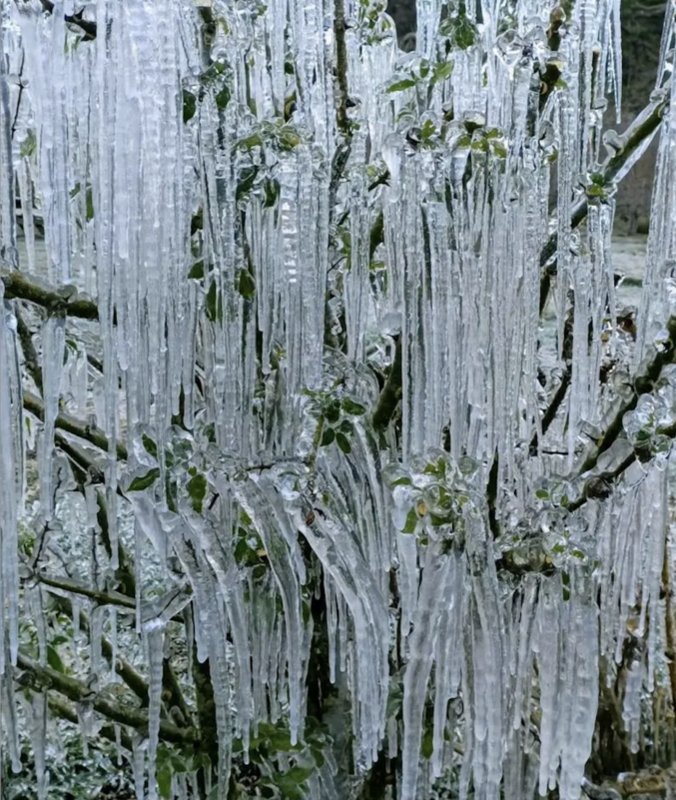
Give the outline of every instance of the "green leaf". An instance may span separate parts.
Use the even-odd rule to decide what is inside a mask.
[[[341,405],[342,409],[347,413],[353,415],[362,416],[366,411],[366,407],[354,401],[349,398],[343,398]]]
[[[186,487],[188,491],[193,509],[198,513],[202,513],[203,503],[207,494],[208,484],[205,476],[198,473],[189,480]]]
[[[418,516],[415,508],[411,508],[408,513],[405,524],[404,528],[402,529],[402,533],[411,534],[415,532],[418,522]]]
[[[259,170],[259,166],[250,166],[242,170],[241,176],[236,191],[236,200],[238,201],[247,197],[254,183]]]
[[[336,434],[336,441],[341,451],[346,454],[350,453],[352,448],[348,439],[341,431]]]
[[[35,152],[37,148],[37,139],[34,130],[29,130],[20,151],[20,157],[28,157],[32,156]]]
[[[65,672],[64,666],[60,656],[53,644],[47,644],[47,660],[50,667],[55,670],[61,673]]]
[[[391,483],[390,485],[391,487],[407,485],[408,486],[412,485],[412,480],[408,477],[400,477]]]
[[[212,281],[206,296],[206,317],[212,322],[222,322],[223,318],[223,304],[221,294],[216,285],[216,281]]]
[[[433,751],[433,734],[431,730],[427,730],[424,735],[422,740],[421,747],[421,753],[423,757],[427,760],[431,758]]]
[[[387,88],[387,93],[393,93],[403,91],[416,85],[416,80],[411,78],[407,78],[394,83]]]
[[[81,186],[80,182],[77,182],[74,187],[69,193],[70,198],[72,199],[76,197],[79,193],[81,188]]]
[[[291,150],[300,144],[301,138],[299,134],[292,128],[284,126],[281,130],[279,136],[279,144],[283,150]]]
[[[166,800],[170,800],[171,796],[171,784],[172,772],[169,764],[165,764],[156,772],[157,787],[162,798]]]
[[[501,143],[497,141],[492,141],[491,146],[494,154],[501,159],[505,159],[507,156],[507,148]]]
[[[434,123],[428,119],[423,124],[421,130],[421,139],[426,140],[430,138],[435,134],[436,130]]]
[[[299,783],[304,782],[314,771],[312,767],[304,767],[296,765],[288,770],[285,777],[289,780]]]
[[[192,279],[199,280],[204,278],[204,261],[200,260],[192,265],[187,278]]]
[[[186,123],[195,116],[197,101],[195,95],[185,90],[183,92],[183,122]]]
[[[316,766],[319,770],[324,765],[325,761],[325,757],[321,748],[317,746],[310,746],[310,751],[313,758]]]
[[[160,470],[157,468],[153,468],[146,473],[145,475],[134,478],[127,490],[128,492],[133,491],[141,491],[150,487],[160,475]]]
[[[536,498],[542,500],[548,500],[549,498],[549,492],[545,489],[540,489],[536,491]]]
[[[440,62],[435,66],[432,79],[432,84],[446,80],[452,74],[454,65],[452,61],[446,61],[444,62]]]
[[[257,132],[239,141],[237,146],[245,149],[250,150],[257,146],[262,146],[262,141],[261,137]]]
[[[225,110],[230,100],[231,95],[229,90],[226,85],[215,97],[216,106],[220,111]]]
[[[249,271],[243,268],[239,273],[238,290],[241,296],[247,299],[251,299],[255,293],[255,282],[253,277]]]
[[[196,214],[192,216],[191,221],[191,236],[195,234],[198,231],[203,229],[203,212],[202,208],[199,208]]]
[[[86,193],[86,220],[91,221],[94,216],[93,191],[91,186],[88,186]]]
[[[321,441],[321,445],[322,447],[330,445],[335,439],[336,434],[334,429],[329,427],[324,430]]]
[[[275,179],[266,179],[263,185],[264,193],[264,207],[268,208],[274,206],[279,196],[280,190],[280,183]]]
[[[325,411],[325,416],[328,422],[332,424],[337,422],[340,416],[340,404],[338,400],[333,400],[327,407]]]

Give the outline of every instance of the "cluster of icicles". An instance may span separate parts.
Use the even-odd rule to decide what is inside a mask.
[[[49,285],[70,285],[98,300],[96,324],[47,315],[39,332],[44,412],[37,441],[41,499],[35,529],[57,524],[63,504],[55,476],[64,463],[53,448],[60,396],[70,414],[95,422],[112,443],[108,453],[88,451],[105,475],[112,573],[117,567],[118,538],[140,557],[150,541],[160,562],[175,559],[192,590],[156,614],[145,594],[143,563],[137,563],[137,625],[147,645],[150,726],[134,757],[140,799],[147,770],[149,798],[158,796],[154,774],[162,704],[162,653],[167,622],[191,602],[198,661],[209,659],[219,736],[219,796],[226,796],[235,737],[246,745],[260,721],[287,717],[292,741],[303,739],[312,621],[304,611],[305,541],[321,564],[327,615],[330,677],[351,706],[354,769],[363,774],[383,752],[401,756],[400,800],[427,797],[434,778],[460,764],[459,797],[495,800],[536,796],[557,784],[562,800],[577,800],[594,730],[601,656],[612,679],[633,609],[640,604],[639,637],[650,619],[645,653],[633,666],[624,712],[634,745],[638,736],[641,686],[651,687],[661,653],[659,593],[667,518],[668,470],[636,463],[610,503],[588,502],[573,514],[536,499],[534,488],[558,474],[575,478],[584,426],[602,426],[615,398],[599,393],[598,368],[608,345],[634,369],[672,311],[662,286],[675,256],[676,128],[667,111],[663,120],[649,246],[650,258],[634,351],[600,334],[614,312],[614,275],[608,252],[614,201],[592,205],[584,235],[570,228],[578,179],[606,157],[600,137],[604,92],[621,87],[619,2],[578,0],[561,28],[557,56],[561,79],[543,103],[535,65],[550,58],[550,2],[523,0],[508,4],[418,2],[418,51],[405,57],[398,49],[393,24],[375,4],[344,2],[347,105],[335,73],[334,1],[214,2],[209,25],[192,3],[95,3],[96,38],[63,22],[73,3],[55,1],[53,13],[24,0],[3,8],[2,268],[36,273],[36,213],[44,227]],[[37,392],[25,369],[12,300],[2,305],[2,670],[7,679],[17,662],[19,610],[39,615],[45,588],[19,590],[18,521],[25,517],[27,423],[21,392]],[[558,235],[558,274],[551,297],[561,343],[572,289],[572,384],[559,421],[541,435],[543,392],[551,393],[565,364],[560,345],[544,389],[538,380],[540,253],[552,231]],[[553,572],[510,581],[497,571],[499,556],[512,535],[564,542]],[[370,413],[350,417],[349,449],[315,446],[319,418],[306,391],[330,391],[364,405]],[[381,391],[374,372],[390,365],[401,341],[401,426],[376,432],[369,417]],[[115,631],[115,616],[92,608],[92,651],[82,670],[102,686],[115,679],[95,637]],[[261,541],[270,568],[261,581],[234,556],[242,518]],[[35,694],[31,729],[40,797],[45,797],[46,692]],[[347,796],[333,758],[307,779],[313,799]],[[463,496],[453,520],[434,526],[427,509],[442,486]],[[388,716],[392,652],[404,667],[402,718]],[[5,735],[18,768],[14,688],[4,679]],[[497,465],[497,522],[505,536],[494,541],[486,492],[492,465]],[[207,502],[197,511],[189,492],[190,467],[207,478]],[[432,757],[420,759],[427,702],[434,703]],[[15,186],[20,200],[27,261],[16,258]],[[174,500],[166,496],[167,453],[183,471]],[[673,2],[667,11],[660,74],[666,69],[674,19]],[[83,540],[97,527],[96,499],[89,487]],[[129,491],[132,482],[156,467],[161,477],[144,489]],[[555,173],[559,212],[551,224],[547,209]],[[447,32],[449,19],[474,32],[472,42]],[[349,155],[344,127],[338,128],[336,109],[348,110]],[[434,488],[425,464],[446,464]],[[181,776],[171,786],[177,798],[189,791]],[[90,344],[64,348],[69,332]],[[39,637],[41,663],[47,663],[44,627]],[[126,443],[127,461],[119,461],[115,441]],[[413,531],[404,532],[412,508],[417,515]],[[55,564],[48,546],[39,567]],[[87,366],[88,348],[103,368]],[[120,522],[132,509],[132,533]],[[171,426],[180,411],[185,430]]]

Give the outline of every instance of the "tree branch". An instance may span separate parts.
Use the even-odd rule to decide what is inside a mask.
[[[24,363],[38,390],[42,392],[43,385],[42,372],[36,351],[32,341],[32,334],[17,306],[15,309],[15,315],[17,322],[17,330],[24,358]]]
[[[20,669],[29,673],[39,687],[47,690],[53,689],[74,702],[90,701],[96,711],[108,719],[133,728],[148,731],[148,717],[136,709],[126,707],[91,692],[86,685],[75,679],[49,667],[40,665],[19,651],[16,663]],[[161,719],[160,724],[160,739],[181,744],[198,740],[197,733],[193,727],[182,729]]]
[[[336,74],[339,91],[339,101],[336,113],[337,125],[347,140],[351,139],[352,134],[347,112],[349,97],[349,90],[347,74],[347,51],[345,37],[346,28],[344,0],[335,0],[334,32],[336,39]]]
[[[105,433],[96,426],[89,425],[66,413],[61,412],[56,416],[55,427],[89,442],[103,451],[107,454],[109,449],[109,441]],[[24,408],[42,421],[44,420],[44,406],[41,400],[35,395],[25,390],[23,398]],[[119,441],[116,445],[117,458],[123,461],[127,459],[127,447]]]
[[[669,102],[668,91],[663,97],[653,101],[640,113],[622,136],[623,146],[612,156],[607,158],[600,172],[607,183],[614,180],[644,140],[654,133],[661,122],[665,110]],[[552,234],[543,248],[540,255],[541,276],[539,309],[541,315],[547,303],[552,280],[557,272],[556,254],[558,245],[558,234]],[[574,206],[571,217],[571,228],[577,228],[586,217],[588,210],[588,204],[586,196]]]
[[[585,460],[578,471],[578,475],[582,475],[595,467],[601,454],[608,450],[617,439],[622,431],[624,415],[635,408],[641,395],[652,391],[660,376],[663,367],[672,362],[676,349],[676,316],[671,316],[668,321],[666,327],[669,337],[663,348],[655,353],[653,357],[648,363],[643,373],[634,379],[634,389],[631,398],[624,403],[606,429],[595,449]],[[661,433],[672,437],[671,428],[665,428]]]
[[[33,578],[46,586],[70,593],[87,597],[95,601],[99,605],[111,605],[120,606],[135,611],[136,605],[134,600],[119,592],[106,592],[92,589],[66,577],[51,577],[47,575],[37,574]]]
[[[46,289],[33,282],[23,273],[14,270],[10,272],[3,272],[2,279],[5,285],[5,299],[22,299],[34,303],[43,307],[51,313],[58,313],[73,317],[92,320],[98,320],[98,307],[94,301],[82,298],[71,299],[52,289]],[[63,287],[64,292],[71,287]]]
[[[83,11],[73,15],[64,15],[64,19],[66,23],[75,25],[81,28],[85,34],[84,40],[92,40],[96,38],[97,32],[97,25],[95,21],[85,20],[83,17]],[[54,9],[54,3],[49,0],[40,0],[45,11],[52,13]]]
[[[76,725],[80,723],[76,712],[70,704],[60,698],[52,695],[48,697],[48,705],[53,714]],[[114,725],[103,725],[97,734],[113,742],[117,742]],[[120,730],[120,744],[129,752],[133,752],[133,745],[131,737],[125,732]]]

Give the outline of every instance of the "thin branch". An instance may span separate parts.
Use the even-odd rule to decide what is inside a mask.
[[[69,299],[69,297],[54,290],[45,288],[32,281],[23,273],[16,270],[3,272],[2,279],[5,285],[5,299],[22,299],[34,303],[43,307],[51,313],[64,314],[68,316],[92,320],[99,320],[97,304],[93,301],[82,298]],[[62,291],[66,291],[71,287],[63,287]]]
[[[56,416],[55,427],[89,442],[108,454],[109,441],[105,433],[95,425],[89,425],[66,413],[62,412]],[[24,408],[42,421],[44,417],[44,405],[38,397],[26,391],[23,398]],[[121,460],[127,460],[127,447],[119,441],[116,446],[117,458]]]
[[[347,74],[347,52],[345,36],[346,30],[345,11],[344,0],[335,0],[334,32],[336,39],[336,74],[339,92],[339,101],[336,113],[337,125],[347,140],[351,139],[352,134],[347,112],[349,97],[349,90]]]
[[[664,91],[664,97],[653,101],[640,113],[622,136],[623,145],[615,154],[607,159],[600,171],[607,183],[615,179],[645,139],[652,135],[661,123],[664,112],[669,102],[668,92]],[[557,261],[555,257],[558,245],[558,234],[552,234],[543,248],[540,255],[541,276],[540,291],[540,314],[542,314],[547,303],[552,280],[557,272]],[[574,206],[571,216],[571,228],[577,228],[586,217],[588,210],[588,204],[586,196]]]
[[[106,592],[89,588],[72,579],[64,577],[54,577],[41,574],[37,574],[31,577],[46,586],[70,593],[87,597],[95,601],[99,605],[111,605],[120,606],[135,611],[136,605],[132,599],[121,593],[115,591],[111,592]]]
[[[542,435],[544,436],[554,420],[566,396],[570,383],[572,370],[569,364],[565,370],[561,378],[559,385],[543,415],[542,420]],[[538,434],[535,432],[529,446],[529,454],[532,456],[536,455],[538,443]]]
[[[670,682],[672,709],[676,709],[676,620],[674,616],[674,601],[672,584],[669,545],[669,535],[668,528],[665,534],[665,539],[662,574],[662,582],[665,596],[666,640],[666,654],[668,658],[668,669]]]
[[[17,664],[20,669],[29,673],[38,686],[45,689],[53,689],[74,702],[90,701],[95,711],[112,721],[143,731],[148,731],[148,716],[134,708],[126,707],[91,692],[88,686],[77,680],[49,667],[40,665],[20,651],[17,658]],[[160,724],[160,739],[181,744],[198,741],[198,734],[193,727],[183,729],[161,719]]]
[[[22,60],[18,75],[19,81],[19,89],[14,118],[11,129],[11,138],[14,139],[21,103],[24,87],[24,83],[22,79],[25,62],[25,49],[22,52]]]

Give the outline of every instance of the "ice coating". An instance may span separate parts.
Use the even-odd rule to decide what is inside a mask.
[[[215,1],[204,14],[186,1],[158,6],[147,0],[133,4],[96,3],[93,39],[64,22],[67,2],[46,13],[37,2],[9,6],[2,91],[2,166],[15,172],[28,255],[20,273],[34,279],[36,220],[44,227],[49,285],[66,303],[48,307],[39,325],[40,412],[22,396],[32,355],[17,330],[24,307],[4,288],[1,328],[3,673],[10,676],[17,661],[19,600],[18,520],[23,510],[25,413],[39,430],[40,516],[47,525],[61,515],[56,451],[84,439],[63,427],[64,402],[87,429],[85,457],[69,450],[74,477],[86,493],[89,573],[97,591],[126,585],[138,633],[148,639],[148,742],[133,740],[137,794],[157,798],[155,762],[161,737],[164,627],[181,614],[190,616],[189,669],[209,671],[213,692],[217,791],[225,797],[236,744],[245,754],[261,723],[287,724],[292,747],[305,741],[314,638],[326,626],[327,678],[352,722],[354,772],[363,776],[385,752],[401,755],[400,800],[416,800],[451,761],[460,766],[460,796],[498,800],[501,790],[526,799],[558,784],[564,800],[577,800],[594,731],[600,663],[619,661],[635,603],[646,654],[634,663],[621,713],[634,741],[643,683],[650,689],[665,646],[658,629],[666,528],[674,375],[662,368],[659,387],[649,368],[673,336],[676,230],[674,84],[666,82],[674,21],[673,5],[667,11],[657,90],[636,128],[659,112],[660,140],[645,280],[634,345],[619,332],[610,244],[615,184],[643,150],[654,130],[623,156],[626,137],[602,136],[604,96],[622,87],[619,0],[579,0],[565,19],[539,0],[473,5],[418,1],[418,50],[402,55],[381,5],[273,0],[266,7]],[[103,614],[91,606],[84,670],[94,685],[107,674]],[[16,268],[15,181],[2,178],[3,280]],[[615,394],[598,380],[609,354],[642,377],[640,399]],[[48,701],[37,694],[33,730],[40,795],[45,797],[44,740]],[[342,796],[329,762],[307,782],[312,798]],[[166,572],[166,606],[148,598],[149,563]],[[558,342],[545,360],[541,306],[552,312]],[[76,294],[95,298],[88,321],[73,319],[67,305]],[[2,707],[13,749],[16,725],[13,692],[5,692]],[[47,536],[37,569],[57,564]],[[630,452],[634,460],[621,479],[607,478]],[[113,618],[113,665],[124,620]],[[602,439],[620,408],[615,445]],[[563,385],[561,407],[551,420],[545,412]],[[530,718],[540,714],[539,744],[532,741]],[[23,60],[24,89],[9,81]],[[550,219],[547,206],[554,181],[558,206]],[[181,798],[187,784],[176,780],[171,791]]]

